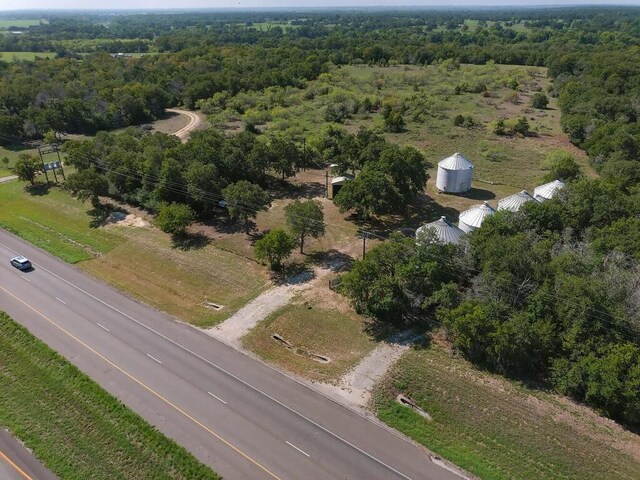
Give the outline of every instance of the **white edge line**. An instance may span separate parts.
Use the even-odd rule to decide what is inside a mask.
[[[41,265],[36,263],[38,267],[79,291],[139,325],[180,348],[209,365],[239,382],[254,391],[260,394],[294,414],[305,420],[316,427],[364,455],[375,462],[407,480],[413,480],[413,479],[369,453],[301,413],[285,404],[272,396],[203,357],[163,334],[146,325],[140,321],[123,312],[109,304]],[[15,251],[7,246],[0,242],[0,245],[15,253]]]
[[[151,359],[160,364],[162,364],[162,362],[156,358],[151,355],[147,353],[146,355]]]
[[[57,297],[55,297],[57,301],[58,301],[63,304],[66,305],[66,302],[61,299]]]
[[[101,324],[96,322],[96,325],[108,332],[110,332],[110,330],[106,327]]]
[[[30,283],[30,280],[24,276],[22,275],[21,274],[21,278],[29,283]]]
[[[207,392],[208,394],[222,403],[226,405],[227,405],[227,402],[223,400],[211,392]]]
[[[288,441],[286,441],[286,445],[287,444],[301,453],[307,457],[310,458],[310,455],[298,447]]]

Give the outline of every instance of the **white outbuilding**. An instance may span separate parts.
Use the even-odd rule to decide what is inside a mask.
[[[534,197],[527,192],[525,189],[520,192],[504,198],[498,201],[497,210],[508,210],[513,212],[517,212],[525,203],[532,201],[536,201]]]
[[[333,199],[344,185],[346,183],[353,180],[355,177],[347,173],[344,174],[344,175],[332,178],[327,187],[328,187],[327,196],[329,199]]]
[[[539,201],[542,202],[549,200],[560,190],[566,186],[565,183],[560,180],[555,180],[553,181],[539,186],[534,189],[534,198]]]
[[[463,231],[452,223],[443,215],[441,218],[433,222],[424,225],[417,229],[416,234],[416,241],[419,242],[426,236],[431,234],[435,236],[436,241],[443,244],[459,244],[461,238],[464,233]]]
[[[454,154],[442,160],[438,164],[436,186],[439,191],[447,193],[466,193],[471,189],[474,166],[469,160],[459,153]]]
[[[496,213],[496,210],[486,202],[483,203],[465,211],[460,214],[458,227],[467,234],[481,227],[482,224],[487,217]]]

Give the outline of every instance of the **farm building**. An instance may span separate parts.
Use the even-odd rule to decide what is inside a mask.
[[[524,204],[531,201],[535,201],[535,198],[529,194],[525,189],[520,192],[504,198],[498,201],[497,210],[508,210],[513,212],[517,212]]]
[[[417,229],[416,234],[416,241],[420,242],[422,238],[431,234],[435,235],[436,241],[443,244],[459,244],[461,238],[464,233],[462,230],[447,220],[446,216],[442,216],[441,218],[433,222],[424,225]]]
[[[486,202],[483,202],[483,204],[477,205],[461,213],[459,217],[459,228],[466,233],[470,233],[480,227],[485,219],[489,216],[494,214],[497,211]]]
[[[442,160],[438,164],[436,186],[439,191],[447,193],[467,193],[471,188],[474,166],[469,160],[459,153],[454,154]]]
[[[541,202],[551,199],[557,192],[565,187],[565,183],[560,180],[556,180],[539,186],[534,189],[534,198]]]
[[[345,183],[354,179],[355,177],[352,175],[345,173],[344,175],[332,178],[328,185],[328,189],[327,196],[329,199],[333,199],[337,195],[339,191]]]

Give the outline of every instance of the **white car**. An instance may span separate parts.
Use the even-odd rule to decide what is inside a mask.
[[[10,261],[11,265],[18,269],[23,271],[31,269],[32,267],[30,260],[23,256],[19,256],[12,258]]]

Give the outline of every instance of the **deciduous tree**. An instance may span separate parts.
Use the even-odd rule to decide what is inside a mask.
[[[293,238],[288,233],[281,229],[272,229],[263,237],[255,242],[254,251],[255,255],[258,260],[268,260],[271,270],[279,270],[282,265],[282,260],[290,255],[294,247],[295,243]]]
[[[28,181],[31,185],[35,185],[36,175],[42,171],[42,164],[39,159],[29,154],[22,153],[19,156],[15,164],[12,169],[12,172],[17,175],[19,180],[24,181]]]
[[[303,202],[296,200],[285,207],[285,220],[294,238],[298,240],[300,245],[300,253],[303,253],[304,241],[306,236],[317,238],[324,235],[325,229],[323,207],[319,201],[315,200],[308,200]]]
[[[195,213],[189,205],[173,202],[175,203],[161,203],[158,214],[155,220],[156,225],[165,232],[175,235],[182,235],[186,232],[186,228],[195,220]]]
[[[244,223],[245,229],[245,233],[249,234],[249,218],[255,218],[259,211],[267,210],[270,203],[270,198],[268,194],[257,185],[245,180],[240,181],[229,185],[222,191],[229,213],[232,218],[240,218]]]

